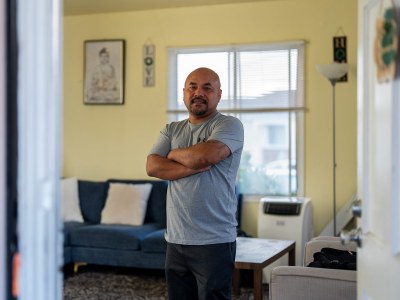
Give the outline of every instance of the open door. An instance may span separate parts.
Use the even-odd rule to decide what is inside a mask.
[[[400,14],[400,0],[359,0],[359,5],[358,84],[358,196],[361,200],[362,206],[361,231],[362,229],[361,246],[358,252],[358,299],[400,299],[400,173],[400,83],[399,72],[400,68],[398,46],[399,30],[397,25]],[[392,55],[397,53],[397,57]]]
[[[19,289],[15,292],[17,300],[62,300],[62,258],[63,240],[60,198],[62,115],[62,0],[17,0],[16,4],[17,66],[17,85],[16,89],[17,139],[17,237],[20,266],[17,275]]]

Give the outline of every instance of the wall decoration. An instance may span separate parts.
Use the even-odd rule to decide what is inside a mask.
[[[89,40],[84,42],[84,104],[124,104],[124,85],[125,51],[125,40]]]
[[[143,85],[146,87],[151,87],[155,86],[155,45],[151,44],[147,44],[143,46]]]
[[[347,37],[343,35],[344,36],[334,36],[333,39],[333,50],[334,62],[343,63],[347,63]],[[348,80],[347,73],[339,79],[338,78],[337,82],[347,82]]]
[[[398,54],[398,43],[397,30],[398,26],[396,20],[396,10],[393,1],[383,11],[384,4],[384,0],[382,0],[380,7],[381,15],[377,17],[375,31],[376,29],[374,44],[374,57],[376,68],[376,74],[378,82],[392,81],[396,73],[396,58]]]

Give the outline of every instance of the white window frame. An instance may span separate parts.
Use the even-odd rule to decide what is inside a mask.
[[[245,45],[223,46],[216,46],[206,47],[202,46],[196,47],[172,47],[168,49],[169,60],[168,107],[167,113],[171,122],[173,118],[170,116],[186,113],[188,111],[176,109],[176,100],[178,95],[176,95],[176,87],[178,86],[177,69],[177,56],[181,54],[217,52],[228,51],[248,51],[269,50],[279,50],[291,47],[295,47],[300,50],[298,63],[302,65],[302,73],[299,77],[302,81],[301,86],[298,86],[303,97],[302,103],[299,103],[296,107],[280,108],[244,109],[218,109],[222,113],[229,113],[231,114],[243,112],[247,113],[290,112],[295,113],[296,123],[296,143],[297,187],[297,192],[296,196],[300,197],[304,197],[304,117],[305,107],[304,103],[305,99],[304,94],[304,41],[297,40],[288,42],[276,43],[253,44]],[[289,146],[289,153],[292,151]]]

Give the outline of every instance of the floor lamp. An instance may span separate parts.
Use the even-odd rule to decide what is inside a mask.
[[[336,175],[336,146],[335,113],[335,88],[336,82],[348,72],[348,64],[344,63],[333,63],[331,64],[316,65],[316,69],[317,69],[319,73],[329,80],[332,86],[332,116],[333,138],[333,236],[336,236]]]

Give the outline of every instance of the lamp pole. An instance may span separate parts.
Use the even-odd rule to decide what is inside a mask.
[[[336,128],[335,119],[336,115],[335,102],[335,86],[338,80],[348,72],[349,65],[345,63],[331,63],[333,64],[315,65],[320,74],[322,75],[330,81],[332,88],[332,120],[333,142],[333,187],[333,236],[336,236],[337,232],[336,231],[337,226],[336,223],[336,166],[337,168],[336,159]]]
[[[335,100],[335,87],[337,80],[338,79],[330,79],[329,81],[331,82],[332,88],[332,122],[333,144],[332,143],[333,150],[333,159],[332,163],[333,167],[333,236],[336,236],[336,165],[336,128],[335,121],[336,117]]]

